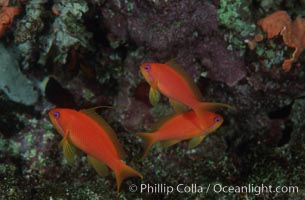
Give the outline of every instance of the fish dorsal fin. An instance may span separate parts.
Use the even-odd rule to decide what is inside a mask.
[[[204,110],[208,110],[213,111],[217,109],[217,108],[221,108],[221,107],[229,109],[233,111],[234,111],[238,110],[233,106],[231,106],[227,104],[222,103],[210,102],[203,102],[199,105],[199,109]]]
[[[194,82],[190,75],[179,65],[178,65],[174,59],[172,59],[165,63],[165,64],[172,68],[173,70],[183,77],[183,79],[187,82],[190,87],[192,91],[199,101],[200,101],[204,98],[203,97],[198,87]]]
[[[156,122],[154,124],[152,127],[152,128],[151,132],[155,132],[156,131],[162,126],[166,123],[173,118],[179,114],[175,113],[173,114],[171,114],[163,117]]]
[[[94,111],[101,108],[108,108],[109,109],[113,107],[111,106],[97,106],[95,107],[94,107],[86,109],[81,110],[81,111],[85,111],[87,110],[90,111],[88,110]]]
[[[175,100],[171,99],[169,99],[169,102],[171,106],[175,111],[177,113],[182,113],[187,111],[188,110],[189,110],[188,106],[185,105]]]
[[[100,176],[105,177],[109,174],[109,170],[107,166],[103,163],[99,161],[93,157],[89,155],[87,155],[87,159],[88,161]]]
[[[162,147],[165,148],[171,147],[172,146],[180,142],[182,140],[164,140],[166,141],[162,141],[160,142]]]
[[[199,136],[191,139],[188,144],[188,147],[189,149],[197,147],[203,140],[207,135],[202,135],[204,136]]]
[[[68,162],[68,163],[72,164],[75,160],[75,156],[77,152],[77,148],[68,141],[69,132],[68,132],[65,137],[61,140],[60,145],[62,146],[63,150],[64,156]]]
[[[121,159],[123,159],[127,156],[126,155],[118,140],[115,132],[114,131],[106,121],[99,115],[95,112],[96,108],[97,107],[93,108],[81,110],[79,111],[81,112],[89,117],[95,121],[104,129],[105,129],[105,132],[109,137],[116,148],[117,151]]]

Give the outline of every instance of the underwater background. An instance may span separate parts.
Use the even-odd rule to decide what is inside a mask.
[[[302,53],[296,60],[294,50],[305,50],[305,21],[296,28],[298,35],[292,37],[295,43],[286,43],[281,35],[287,26],[270,39],[256,22],[279,10],[286,11],[292,23],[296,18],[305,16],[305,0],[299,0],[146,0],[0,0],[0,195],[0,199],[116,199],[116,183],[113,173],[105,178],[99,176],[87,162],[84,154],[79,155],[74,164],[68,164],[59,145],[61,137],[48,119],[48,111],[56,107],[69,108],[78,110],[103,105],[113,106],[112,108],[99,110],[99,114],[110,124],[127,154],[126,163],[143,174],[144,179],[132,178],[124,181],[118,199],[287,199],[296,200],[305,198],[305,57]],[[173,112],[164,96],[156,106],[151,105],[148,98],[149,86],[140,73],[139,66],[146,61],[163,63],[172,59],[181,65],[194,80],[204,96],[204,101],[226,103],[237,108],[233,110],[222,109],[215,111],[224,117],[223,125],[212,133],[196,148],[188,149],[186,141],[165,149],[156,145],[145,159],[139,160],[143,152],[140,139],[135,133],[151,130],[155,121]],[[209,186],[215,190],[215,186],[249,186],[298,187],[297,192],[236,192],[205,190]],[[179,185],[203,187],[204,191],[175,191],[168,194],[155,188],[170,186],[175,187]],[[294,59],[290,70],[284,71],[281,64],[290,57]],[[155,186],[151,191],[140,191],[141,184]],[[256,41],[254,37],[261,34],[265,37]],[[131,185],[136,185],[138,191],[131,191]],[[277,17],[271,25],[278,24]]]

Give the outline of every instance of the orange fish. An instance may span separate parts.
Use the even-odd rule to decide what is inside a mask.
[[[194,111],[189,111],[180,114],[176,114],[168,116],[161,120],[156,124],[158,124],[154,131],[149,133],[137,133],[136,135],[141,137],[144,141],[146,147],[142,159],[146,156],[150,148],[157,142],[161,141],[163,147],[168,147],[173,145],[183,140],[191,139],[189,142],[189,148],[193,148],[200,144],[205,137],[210,133],[216,130],[223,122],[223,117],[215,113],[208,111],[204,111],[204,116],[202,117],[205,121],[205,127],[200,128],[195,124],[203,124],[198,120],[202,119],[197,117]]]
[[[87,154],[88,161],[100,176],[108,176],[108,170],[107,166],[113,170],[115,174],[117,185],[117,193],[119,192],[122,181],[126,178],[136,176],[142,178],[144,177],[138,172],[125,164],[120,160],[125,158],[125,153],[120,145],[115,133],[111,127],[106,123],[104,119],[95,112],[95,108],[78,111],[71,109],[59,108],[53,109],[49,112],[49,116],[53,124],[57,130],[63,137],[61,144],[63,148],[64,154],[68,162],[73,162],[75,157],[76,150],[79,149],[83,151]]]
[[[146,80],[150,85],[149,98],[151,103],[154,105],[159,101],[160,97],[160,93],[168,97],[171,105],[176,112],[181,112],[186,110],[185,105],[193,109],[198,117],[201,118],[200,123],[201,121],[200,127],[204,129],[207,125],[203,119],[204,115],[201,113],[204,113],[206,109],[210,109],[216,107],[225,107],[230,108],[230,106],[222,103],[202,102],[203,97],[199,89],[193,81],[191,77],[185,72],[183,68],[177,65],[173,60],[165,64],[157,63],[143,63],[140,67],[141,72]]]

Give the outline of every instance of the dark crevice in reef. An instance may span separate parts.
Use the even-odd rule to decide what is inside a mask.
[[[282,132],[282,136],[278,143],[278,147],[284,146],[285,144],[289,143],[291,136],[291,134],[293,130],[293,123],[289,120],[286,124],[285,122],[285,127]]]
[[[59,82],[53,78],[51,77],[46,85],[45,91],[45,95],[48,100],[54,104],[59,107],[73,108],[77,107],[73,96],[67,89],[63,88]]]
[[[282,107],[276,110],[271,111],[268,113],[268,117],[271,119],[281,119],[289,117],[291,110],[291,105],[287,105],[287,106]]]

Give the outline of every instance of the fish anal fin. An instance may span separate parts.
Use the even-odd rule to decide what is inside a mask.
[[[65,137],[61,140],[60,145],[62,146],[63,150],[64,156],[68,162],[69,164],[70,162],[70,164],[74,162],[76,153],[77,153],[77,148],[69,142],[68,138],[69,134],[69,132],[68,132]]]
[[[188,144],[188,147],[189,149],[197,147],[203,140],[207,135],[202,135],[204,136],[199,136],[191,139]]]
[[[154,106],[160,101],[160,97],[161,97],[160,93],[157,88],[153,87],[150,87],[149,93],[149,97],[150,103]]]
[[[117,151],[121,159],[125,159],[126,155],[123,149],[118,140],[115,132],[114,131],[106,121],[100,115],[95,112],[95,109],[86,109],[80,111],[95,121],[104,129],[105,129],[105,132],[109,137],[116,148]]]
[[[105,177],[109,174],[109,170],[107,166],[103,163],[93,157],[89,155],[88,154],[87,159],[90,164],[100,176]]]
[[[190,109],[188,108],[189,107],[175,100],[171,99],[169,99],[170,104],[173,109],[174,109],[176,113],[180,113],[185,112]]]
[[[172,146],[180,142],[182,140],[164,140],[166,141],[162,141],[160,142],[162,147],[165,148],[171,147]]]
[[[196,96],[198,100],[202,100],[203,98],[202,94],[198,87],[194,82],[190,75],[185,71],[183,67],[182,68],[179,64],[178,65],[174,59],[172,59],[165,63],[165,64],[172,68],[175,71],[184,78],[185,81],[187,82],[195,96]]]

